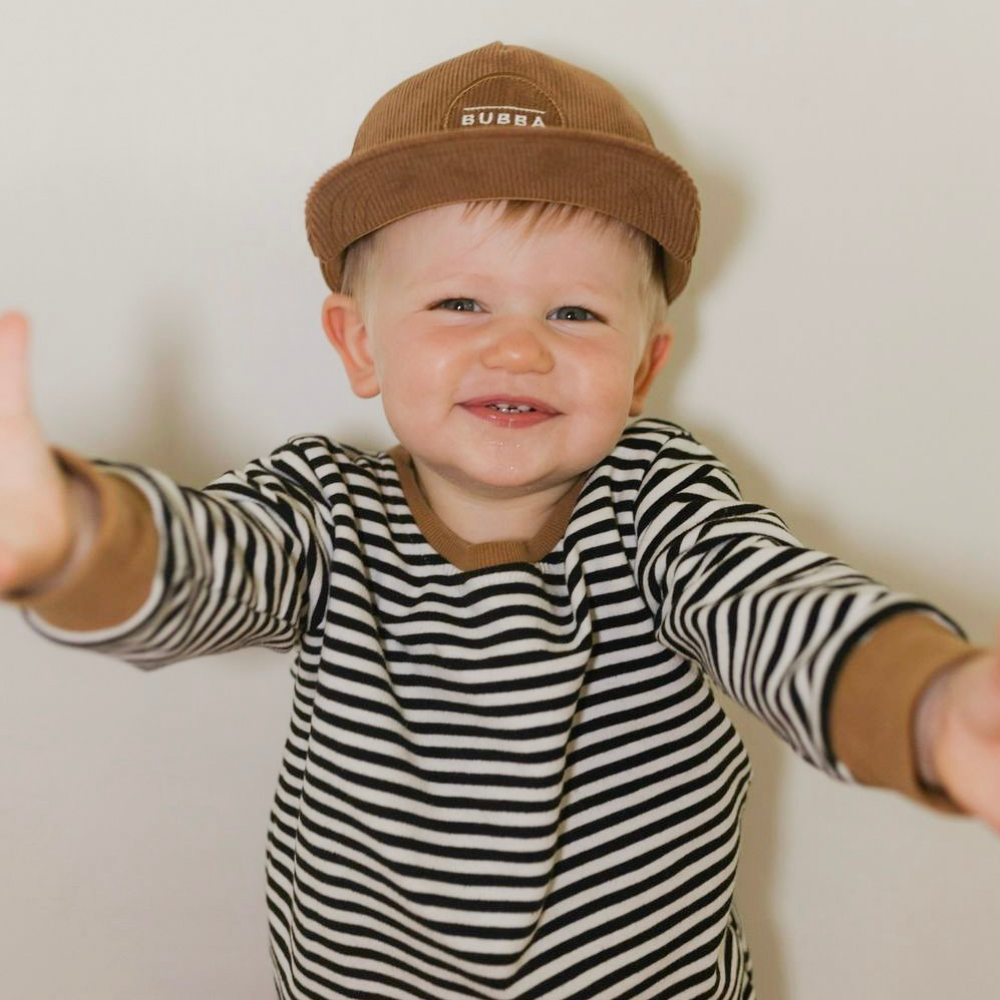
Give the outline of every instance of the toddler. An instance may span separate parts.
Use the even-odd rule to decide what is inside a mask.
[[[765,721],[805,759],[838,780],[895,788],[937,809],[975,814],[1000,829],[1000,657],[972,646],[950,616],[799,543],[776,513],[742,498],[731,472],[680,424],[640,414],[673,340],[666,310],[687,283],[698,233],[699,201],[689,174],[655,148],[640,116],[606,80],[535,50],[495,42],[408,78],[379,100],[361,125],[352,155],[318,179],[305,204],[308,236],[330,290],[321,321],[357,395],[380,396],[398,445],[368,453],[318,434],[301,436],[195,490],[151,467],[94,459],[46,443],[28,407],[25,322],[17,312],[0,319],[0,587],[40,636],[148,668],[256,644],[294,653],[294,705],[269,827],[265,874],[275,986],[283,998],[625,1000],[753,997],[751,963],[732,899],[750,760],[713,691],[716,685]]]

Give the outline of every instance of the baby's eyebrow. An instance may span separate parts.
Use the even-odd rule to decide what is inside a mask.
[[[578,287],[586,291],[599,296],[614,298],[616,299],[621,297],[621,291],[620,286],[616,284],[596,285],[583,281],[571,282],[574,287]]]

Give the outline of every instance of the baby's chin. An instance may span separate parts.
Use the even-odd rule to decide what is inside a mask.
[[[550,468],[527,467],[514,462],[504,462],[499,459],[493,462],[484,460],[470,463],[424,461],[424,466],[467,494],[488,499],[499,499],[521,497],[569,487],[588,466],[561,466]]]
[[[437,428],[437,434],[411,426],[399,427],[397,435],[402,445],[418,464],[465,492],[487,498],[513,497],[548,491],[571,484],[582,474],[601,462],[614,449],[625,423],[605,426],[596,422],[580,422],[561,416],[540,427],[519,430],[479,429],[478,423],[459,426],[459,433],[449,433],[449,427]]]

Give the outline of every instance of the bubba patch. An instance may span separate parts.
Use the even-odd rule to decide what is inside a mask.
[[[543,128],[563,125],[562,115],[553,100],[536,84],[526,78],[506,73],[498,73],[481,78],[460,92],[453,100],[446,115],[444,127],[448,129],[463,129],[482,126],[507,126],[521,128]]]

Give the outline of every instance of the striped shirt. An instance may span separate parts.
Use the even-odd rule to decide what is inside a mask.
[[[149,499],[160,535],[159,564],[146,604],[121,625],[88,632],[65,631],[26,610],[29,625],[52,641],[101,652],[145,669],[256,644],[294,653],[294,704],[267,835],[267,895],[275,985],[281,1000],[344,998],[355,1000],[637,1000],[754,997],[749,956],[732,900],[741,822],[751,771],[744,745],[713,692],[717,686],[769,724],[802,758],[841,781],[856,780],[830,746],[829,713],[833,685],[846,655],[876,624],[900,612],[919,612],[962,636],[962,629],[935,607],[873,581],[830,555],[803,547],[774,512],[743,500],[733,475],[682,426],[648,417],[627,426],[611,455],[583,476],[559,511],[544,551],[481,548],[475,568],[454,564],[448,545],[428,539],[428,515],[402,448],[369,454],[318,435],[299,436],[197,491],[150,467],[94,459],[97,468],[132,481]]]

